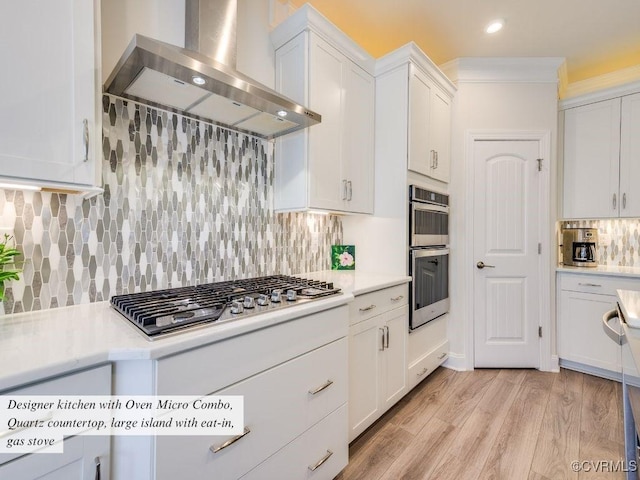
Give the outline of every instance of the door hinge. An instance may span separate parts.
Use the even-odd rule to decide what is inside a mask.
[[[537,160],[538,166],[538,171],[542,171],[542,164],[543,160],[542,158],[538,158]]]
[[[542,337],[542,326],[539,326],[538,330],[538,334],[541,339]]]
[[[542,252],[542,246],[540,242],[538,244],[538,254],[541,254]]]

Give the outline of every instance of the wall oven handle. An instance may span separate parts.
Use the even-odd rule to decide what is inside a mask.
[[[616,308],[605,313],[602,318],[603,328],[606,334],[615,342],[619,345],[622,345],[624,333],[619,333],[614,329],[610,326],[609,322],[615,318],[618,318],[618,313]]]

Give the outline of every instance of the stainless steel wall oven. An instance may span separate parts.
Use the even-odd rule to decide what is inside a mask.
[[[449,236],[448,232],[449,220],[449,195],[429,191],[411,184],[409,198],[410,228],[409,237],[410,241],[409,250],[409,273],[412,278],[410,293],[410,330],[414,330],[449,311]]]

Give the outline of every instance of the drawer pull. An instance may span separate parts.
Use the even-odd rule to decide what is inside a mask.
[[[391,300],[391,301],[395,302],[403,299],[405,297],[402,295],[400,295],[396,297],[392,297]]]
[[[602,287],[602,285],[601,284],[587,283],[578,283],[579,286],[594,287]]]
[[[228,447],[250,433],[250,429],[246,427],[245,427],[244,431],[242,434],[232,438],[220,445],[220,446],[216,447],[212,445],[209,449],[213,452],[211,453],[216,453]]]
[[[443,352],[442,354],[437,357],[439,361],[440,360],[443,359],[447,354],[445,353],[447,352]]]
[[[372,304],[370,306],[362,308],[359,308],[359,311],[362,312],[368,311],[373,309],[376,308],[376,305]]]
[[[319,387],[315,389],[311,390],[309,390],[310,395],[314,395],[324,390],[333,384],[333,381],[329,380],[327,380],[327,382]]]
[[[422,376],[430,370],[426,367],[422,369],[422,371],[417,374],[418,377]]]
[[[333,452],[329,450],[327,450],[327,452],[325,456],[319,460],[316,464],[312,466],[308,466],[308,470],[314,471],[327,461],[333,454]]]

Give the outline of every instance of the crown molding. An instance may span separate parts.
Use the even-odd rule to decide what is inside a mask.
[[[462,83],[558,83],[559,71],[564,62],[564,58],[560,57],[462,57],[441,65],[441,69],[457,84]]]
[[[449,95],[453,96],[456,90],[456,86],[440,68],[413,42],[410,42],[376,60],[375,74],[378,76],[396,68],[409,62],[414,64],[423,71],[428,76],[446,90]]]
[[[622,92],[622,94],[627,91],[633,94],[633,89],[638,89],[636,84],[640,83],[640,65],[637,65],[569,84],[565,88],[560,97],[568,104],[575,102],[580,102],[582,97],[587,98],[593,97],[594,98],[604,95],[601,99],[612,98],[621,94],[610,95],[610,92]]]
[[[375,59],[368,52],[358,45],[354,41],[311,5],[306,3],[273,29],[270,35],[271,42],[276,50],[296,36],[303,32],[313,32],[344,54],[352,61],[373,76],[375,69]]]

